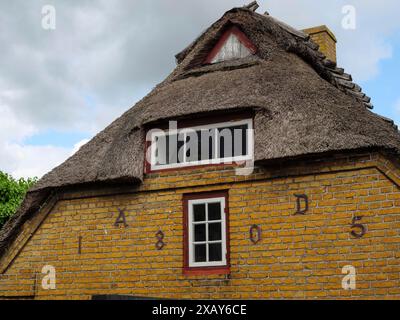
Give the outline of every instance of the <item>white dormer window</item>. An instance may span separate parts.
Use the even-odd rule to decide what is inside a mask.
[[[239,164],[253,159],[253,126],[252,119],[243,119],[225,122],[179,128],[171,127],[165,130],[159,129],[152,129],[147,136],[148,146],[146,154],[148,155],[147,172],[185,167],[222,164]]]
[[[225,61],[244,58],[252,55],[256,53],[256,48],[246,35],[236,27],[230,27],[222,36],[218,42],[208,56],[205,63],[212,64]]]

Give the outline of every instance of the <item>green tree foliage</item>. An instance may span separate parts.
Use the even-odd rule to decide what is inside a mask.
[[[8,174],[4,173],[0,171],[0,228],[4,225],[7,220],[17,211],[27,191],[37,180],[36,178],[21,179],[17,180]]]

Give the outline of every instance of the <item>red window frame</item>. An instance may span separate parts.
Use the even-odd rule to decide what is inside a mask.
[[[252,42],[238,27],[234,26],[232,26],[226,31],[225,32],[211,51],[207,57],[204,62],[204,64],[211,64],[213,59],[215,58],[230,36],[232,34],[234,34],[246,48],[248,48],[253,55],[257,52],[257,48],[256,47]]]
[[[220,274],[230,274],[230,243],[229,220],[229,190],[220,190],[218,191],[214,191],[188,194],[184,194],[182,199],[183,207],[183,275],[197,275]],[[189,224],[188,226],[189,218],[189,209],[188,204],[190,200],[197,200],[213,198],[218,198],[225,198],[225,210],[226,246],[226,265],[220,266],[194,267],[189,266]]]

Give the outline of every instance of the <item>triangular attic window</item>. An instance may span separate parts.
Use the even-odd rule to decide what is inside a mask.
[[[211,64],[224,61],[243,58],[247,57],[256,53],[257,49],[254,45],[244,33],[234,26],[227,30],[222,36],[218,42],[210,53],[207,57],[205,61],[206,64]]]

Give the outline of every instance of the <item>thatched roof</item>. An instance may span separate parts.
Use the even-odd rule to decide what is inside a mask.
[[[176,56],[178,65],[168,78],[160,84],[149,94],[78,151],[75,155],[43,177],[28,194],[19,212],[5,227],[0,234],[0,254],[17,233],[20,226],[34,212],[52,191],[71,186],[99,183],[140,183],[143,179],[144,139],[147,125],[166,120],[196,115],[248,109],[254,112],[255,138],[255,160],[260,162],[330,152],[378,148],[400,153],[400,137],[392,122],[371,112],[370,99],[363,94],[360,87],[353,83],[351,77],[324,56],[307,35],[267,15],[261,15],[248,8],[236,8],[227,12],[188,47]],[[248,58],[203,66],[203,61],[224,31],[233,24],[242,30],[258,49],[256,55]]]

